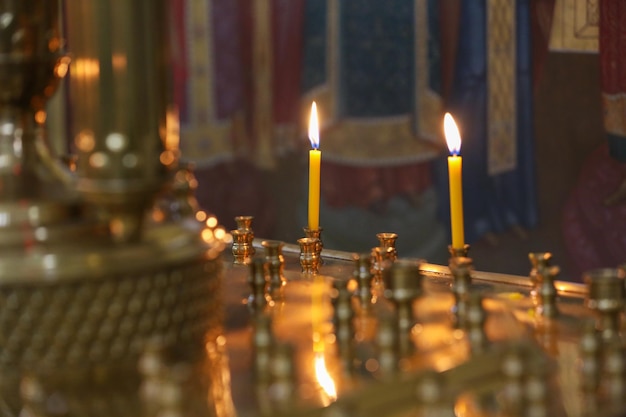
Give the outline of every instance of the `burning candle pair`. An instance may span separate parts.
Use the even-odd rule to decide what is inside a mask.
[[[457,125],[449,112],[444,115],[444,129],[447,143],[451,155],[448,158],[450,206],[452,245],[453,249],[460,249],[465,246],[464,231],[464,221],[462,189],[462,158],[459,154],[461,146],[461,138]],[[309,139],[313,148],[309,152],[309,188],[308,211],[308,224],[309,230],[319,230],[320,183],[321,157],[318,121],[316,103],[312,103],[309,125]]]

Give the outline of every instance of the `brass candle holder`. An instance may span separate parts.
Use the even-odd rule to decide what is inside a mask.
[[[352,294],[348,287],[350,280],[336,279],[332,281],[333,287],[331,294],[331,301],[333,308],[333,322],[336,338],[338,355],[342,366],[342,370],[348,375],[351,375],[353,371],[354,347],[355,326],[353,321],[355,314],[351,304]]]
[[[455,303],[452,309],[452,312],[454,316],[454,322],[455,326],[460,328],[465,326],[468,312],[468,303],[467,298],[470,291],[471,283],[472,281],[471,274],[474,268],[473,261],[470,257],[453,257],[450,261],[449,267],[454,280],[451,285],[451,289],[455,299]]]
[[[271,353],[275,340],[272,328],[272,317],[268,314],[258,314],[254,320],[254,329],[252,342],[254,353],[254,375],[257,383],[270,383]]]
[[[323,230],[322,226],[315,230],[309,229],[308,227],[304,227],[303,230],[307,238],[317,239],[317,244],[315,248],[320,265],[323,264],[323,260],[321,256],[321,253],[323,249],[323,244],[321,236]]]
[[[241,215],[243,216],[237,216],[234,218],[237,225],[237,229],[240,230],[248,231],[252,232],[252,222],[254,218],[253,216],[247,216]],[[252,235],[254,236],[253,232]]]
[[[302,272],[306,274],[317,274],[320,266],[320,258],[318,250],[320,245],[318,238],[305,237],[297,240],[300,247],[300,256],[299,258]]]
[[[377,279],[382,275],[384,269],[392,264],[395,259],[393,255],[394,248],[390,248],[374,247],[371,252],[371,260],[372,270]]]
[[[393,261],[393,260],[397,259],[396,241],[398,237],[397,233],[384,232],[376,234],[376,236],[379,240],[379,245],[388,255],[389,259]]]
[[[531,263],[531,270],[529,274],[529,278],[532,284],[531,297],[535,303],[537,301],[538,293],[538,289],[541,283],[543,274],[546,269],[550,267],[551,263],[552,255],[550,252],[532,252],[528,254],[529,260]]]
[[[398,260],[390,267],[384,270],[383,276],[385,288],[384,294],[396,307],[396,312],[398,324],[400,349],[403,354],[409,353],[413,350],[413,346],[408,336],[415,322],[413,311],[413,303],[418,297],[422,295],[422,285],[423,277],[420,270],[420,261],[402,260]]]
[[[581,391],[586,400],[594,398],[600,384],[602,368],[602,359],[601,355],[602,349],[602,341],[593,319],[588,319],[583,321],[582,325],[581,336],[579,342],[581,384]]]
[[[233,238],[232,251],[234,259],[234,264],[246,264],[249,260],[256,252],[256,250],[253,245],[254,233],[252,226],[253,216],[236,216],[234,219],[238,228],[230,232]]]
[[[469,244],[465,244],[462,248],[455,248],[450,245],[448,247],[448,251],[451,258],[460,257],[468,257],[470,246]]]
[[[484,294],[480,291],[472,291],[467,294],[467,312],[466,329],[471,352],[475,354],[483,352],[487,347],[489,342],[485,330],[485,325],[487,318],[487,313],[484,308],[483,302],[484,298]]]
[[[385,376],[393,375],[396,374],[399,368],[398,341],[398,324],[396,318],[388,315],[381,318],[377,331],[376,338],[378,353],[378,360],[380,367],[380,372]]]
[[[272,298],[276,299],[281,297],[281,289],[286,284],[286,280],[284,276],[284,268],[285,260],[282,251],[284,245],[282,241],[269,240],[265,240],[261,243],[265,250],[265,260],[268,266],[269,284],[269,292]]]
[[[587,285],[588,289],[588,293],[584,304],[598,315],[596,325],[600,332],[602,339],[606,342],[619,339],[620,319],[620,314],[624,307],[624,294],[625,290],[624,283],[625,273],[623,269],[615,268],[593,269],[584,274],[584,281]]]
[[[264,259],[259,257],[254,257],[248,264],[249,268],[248,283],[250,286],[251,292],[248,298],[248,306],[254,311],[261,311],[267,306],[270,300],[267,291],[267,286],[268,286],[266,270],[267,270],[267,265]]]
[[[373,279],[371,261],[369,254],[353,254],[354,268],[353,276],[358,284],[357,289],[358,296],[363,307],[366,308],[371,304],[373,295],[372,290]]]
[[[379,239],[379,246],[373,248],[371,252],[371,258],[372,270],[377,278],[379,278],[384,268],[394,262],[398,257],[395,245],[398,236],[394,233],[379,233],[375,236]]]
[[[556,266],[549,267],[545,266],[538,275],[540,282],[537,291],[537,307],[536,307],[538,315],[547,318],[555,318],[560,314],[557,306],[557,301],[558,293],[554,283],[556,278],[560,272],[560,268]]]
[[[626,391],[626,347],[619,341],[615,340],[605,345],[603,349],[604,353],[603,372],[600,388],[601,393],[607,401],[609,409],[618,410],[623,409],[624,399],[624,394]]]
[[[235,229],[230,232],[233,238],[232,249],[233,259],[233,263],[241,265],[247,264],[255,252],[253,245],[253,235],[250,230]]]

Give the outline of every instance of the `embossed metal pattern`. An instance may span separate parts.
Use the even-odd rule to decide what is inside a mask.
[[[181,266],[96,280],[84,280],[46,285],[0,285],[0,368],[4,374],[21,369],[30,369],[34,371],[57,371],[105,364],[116,368],[125,364],[135,368],[136,361],[147,340],[157,338],[168,344],[180,344],[197,349],[204,347],[204,337],[208,330],[217,326],[220,318],[219,281],[220,262],[213,260],[202,262],[191,262]]]

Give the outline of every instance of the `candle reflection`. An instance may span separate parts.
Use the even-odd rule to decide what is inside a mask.
[[[325,358],[325,335],[323,329],[323,298],[326,285],[325,280],[323,276],[316,276],[313,283],[312,300],[312,317],[313,339],[314,363],[315,375],[318,385],[322,388],[324,395],[323,402],[325,407],[337,399],[336,387],[334,381],[327,368]]]
[[[324,402],[324,407],[335,401],[337,397],[336,389],[334,381],[328,371],[325,362],[324,351],[315,354],[315,372],[317,381],[320,386],[326,395],[326,399]]]

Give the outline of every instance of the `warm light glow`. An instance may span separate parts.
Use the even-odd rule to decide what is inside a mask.
[[[165,215],[162,210],[154,210],[152,213],[152,218],[155,223],[159,223],[165,220]]]
[[[67,73],[69,68],[70,62],[70,61],[69,57],[62,57],[57,63],[55,66],[54,71],[55,75],[59,78],[64,78]]]
[[[334,402],[337,398],[336,386],[326,367],[325,359],[323,353],[317,353],[315,357],[315,372],[317,381],[320,386],[326,395],[329,402]]]
[[[365,363],[365,367],[368,371],[373,373],[377,371],[379,371],[378,370],[380,366],[378,360],[377,360],[373,358],[369,358]]]
[[[163,165],[168,166],[174,163],[176,160],[175,154],[171,151],[169,150],[165,150],[167,151],[163,151],[160,155],[160,161]]]
[[[118,71],[123,70],[125,70],[127,66],[127,57],[125,54],[115,53],[112,56],[112,65],[114,69]]]
[[[197,211],[195,216],[197,220],[201,222],[205,220],[207,217],[207,213],[201,210],[200,210],[198,211]]]
[[[48,42],[48,48],[50,52],[56,52],[60,47],[61,43],[59,38],[57,37],[52,37]]]
[[[221,240],[225,238],[226,234],[226,233],[225,229],[221,228],[222,227],[215,229],[214,234],[214,235],[216,239]]]
[[[74,61],[73,72],[78,78],[98,78],[100,73],[99,62],[97,59],[87,58],[78,58]]]
[[[208,243],[212,242],[214,238],[214,234],[212,229],[203,229],[201,233],[201,236],[204,242]]]
[[[47,113],[43,110],[40,110],[35,113],[35,121],[40,124],[46,123],[45,122],[47,117]]]
[[[320,140],[319,137],[319,130],[317,110],[315,101],[313,102],[311,108],[311,112],[310,116],[309,125],[308,135],[311,145],[313,149],[319,149]]]
[[[206,226],[210,228],[214,228],[217,226],[218,222],[217,218],[215,216],[211,216],[207,218],[206,222]]]
[[[166,119],[165,144],[165,149],[172,151],[179,151],[180,133],[180,124],[178,108],[175,106],[171,106],[167,108]]]
[[[444,117],[444,131],[447,144],[449,150],[452,155],[457,155],[460,153],[461,145],[461,139],[459,131],[454,119],[450,113],[446,113]]]
[[[77,148],[81,151],[87,153],[92,151],[95,147],[95,140],[94,133],[90,130],[83,130],[77,134],[74,141]]]

